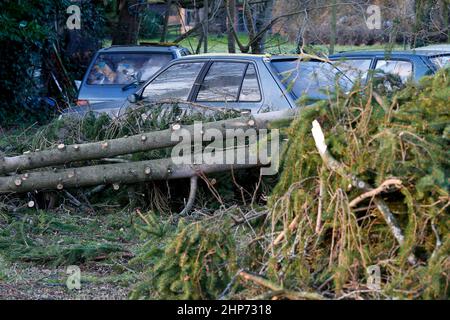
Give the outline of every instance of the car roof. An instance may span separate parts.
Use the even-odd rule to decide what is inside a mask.
[[[355,51],[341,52],[330,56],[330,58],[350,57],[354,57],[358,56],[359,57],[363,56],[364,57],[387,56],[397,57],[418,56],[424,56],[431,57],[440,55],[445,54],[450,54],[450,51],[438,50],[421,50],[417,51],[413,50],[408,50],[404,51]]]
[[[199,54],[181,57],[177,60],[182,60],[203,59],[217,58],[222,59],[232,59],[237,58],[237,59],[241,58],[252,59],[260,59],[266,57],[266,55],[258,55],[248,54],[238,53],[234,54],[228,53],[209,53],[207,54]]]
[[[208,59],[246,59],[251,60],[268,59],[271,61],[289,60],[294,59],[298,59],[302,57],[301,55],[281,55],[259,54],[255,54],[233,53],[210,53],[206,54],[202,54],[186,56],[177,59],[177,61],[184,60]]]
[[[183,49],[182,47],[174,46],[163,46],[155,45],[149,46],[145,45],[143,46],[113,46],[106,48],[101,49],[98,51],[102,53],[109,52],[160,52],[164,53],[165,52],[169,53],[174,51],[177,50]]]
[[[416,48],[415,50],[420,51],[445,51],[449,52],[450,50],[450,44],[434,44],[436,45],[431,45],[423,47]]]

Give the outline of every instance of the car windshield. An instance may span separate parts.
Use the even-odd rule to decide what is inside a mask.
[[[312,99],[323,99],[327,97],[327,94],[336,90],[336,83],[345,90],[350,90],[353,85],[351,81],[347,78],[335,67],[329,63],[317,61],[300,61],[298,58],[293,60],[276,60],[271,62],[276,71],[279,78],[287,89],[294,97],[296,99],[306,96]]]
[[[98,56],[89,73],[87,83],[90,85],[125,85],[138,81],[146,81],[158,71],[162,67],[169,63],[173,58],[170,53],[103,53]]]

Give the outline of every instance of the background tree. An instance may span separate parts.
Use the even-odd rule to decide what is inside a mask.
[[[113,31],[112,38],[112,45],[124,45],[137,44],[138,36],[138,27],[139,23],[138,18],[138,14],[140,1],[136,0],[117,0],[116,3],[116,7],[118,19],[117,23]]]

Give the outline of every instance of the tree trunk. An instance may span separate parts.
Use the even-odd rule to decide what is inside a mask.
[[[160,40],[160,42],[165,42],[167,41],[168,27],[170,15],[172,4],[172,0],[167,0],[166,3],[166,8],[165,12],[163,28]]]
[[[138,8],[137,5],[139,0],[118,0],[118,22],[114,31],[112,39],[112,45],[133,45],[137,44],[138,30],[138,20],[137,15],[132,12],[137,12]]]
[[[4,177],[0,177],[0,193],[21,193],[46,190],[58,190],[101,185],[116,184],[126,184],[139,183],[157,180],[164,180],[188,178],[202,173],[206,174],[257,167],[261,165],[257,163],[233,164],[220,164],[180,165],[174,164],[173,159],[160,159],[156,160],[93,166],[68,169],[55,172],[49,171],[32,172],[27,174]],[[247,155],[250,150],[246,150]]]
[[[227,14],[227,26],[228,48],[228,52],[231,53],[236,53],[236,48],[234,36],[232,30],[233,26],[235,25],[236,17],[236,0],[227,0],[226,3],[226,9],[229,13],[229,18]]]
[[[204,49],[204,53],[208,53],[208,43],[209,25],[209,2],[208,0],[204,0],[204,13],[205,19],[204,17],[203,33]]]
[[[450,2],[447,0],[441,0],[441,6],[442,18],[442,22],[443,28],[447,28],[446,33],[446,39],[447,43],[450,43],[450,30],[449,26],[450,20],[449,22],[450,14]]]
[[[334,54],[336,42],[337,26],[337,2],[336,0],[332,0],[331,15],[331,21],[330,44],[329,55]]]
[[[252,11],[249,3],[247,2],[245,3],[244,12],[244,16],[246,23],[248,31],[248,35],[249,39],[250,42],[254,40],[256,36],[256,28],[254,19]]]
[[[141,134],[107,141],[68,146],[60,145],[57,148],[28,153],[21,156],[0,158],[0,174],[66,164],[73,162],[100,159],[170,147],[177,145],[180,141],[172,141],[172,134],[174,130],[187,130],[192,137],[195,131],[195,125],[184,126],[174,125],[170,129]],[[205,131],[209,129],[217,129],[225,136],[227,129],[242,129],[245,131],[252,128],[257,129],[270,128],[273,123],[284,120],[291,120],[296,112],[288,109],[288,111],[277,112],[258,114],[251,118],[239,118],[214,122],[204,123],[201,129]]]
[[[274,0],[266,0],[261,4],[261,10],[256,19],[255,24],[255,28],[257,33],[259,33],[270,23],[272,19],[273,13]],[[269,29],[253,41],[251,39],[252,45],[252,54],[259,54],[264,53],[265,49],[265,42],[267,37],[267,33],[271,31]]]

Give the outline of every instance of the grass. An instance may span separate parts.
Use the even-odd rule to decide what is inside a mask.
[[[291,54],[296,52],[296,45],[280,35],[275,35],[267,37],[266,48],[266,52],[272,54]],[[227,37],[222,35],[210,35],[208,39],[208,53],[223,53],[228,52],[228,44]],[[384,50],[388,48],[385,44],[377,44],[369,46],[363,45],[359,46],[351,45],[338,45],[334,48],[336,52],[344,51],[365,50]],[[180,42],[180,45],[188,48],[191,52],[195,52],[199,40],[195,37],[190,37]],[[328,53],[328,45],[315,45],[311,47],[316,51]],[[239,33],[239,41],[244,44],[248,43],[248,36],[244,33]],[[140,42],[159,42],[159,37],[152,38],[139,39]],[[388,49],[401,50],[404,48],[400,45],[396,45]],[[168,42],[174,41],[176,39],[176,35],[169,35]],[[103,47],[107,47],[111,45],[111,40],[106,40]],[[240,50],[236,45],[238,51]]]
[[[109,207],[98,211],[93,215],[62,205],[59,209],[54,211],[26,209],[19,209],[14,212],[0,212],[0,299],[70,299],[89,298],[97,299],[101,297],[125,299],[132,284],[136,281],[137,275],[128,265],[128,261],[135,253],[140,245],[138,232],[132,215],[125,210]],[[69,265],[78,265],[81,269],[81,279],[82,290],[78,292],[69,291],[66,287],[67,276],[66,269]]]
[[[131,248],[137,240],[137,236],[132,225],[129,215],[119,212],[104,215],[100,214],[92,217],[64,212],[50,212],[39,210],[25,210],[20,213],[5,215],[0,224],[0,254],[12,262],[18,261],[31,262],[56,266],[61,265],[84,263],[95,260],[105,260],[115,257],[119,257],[126,253],[130,253]]]

